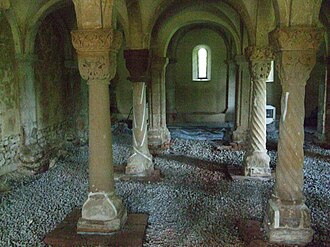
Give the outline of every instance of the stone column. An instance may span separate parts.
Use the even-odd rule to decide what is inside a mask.
[[[267,153],[266,146],[266,81],[271,69],[271,61],[274,59],[271,51],[269,48],[249,47],[246,50],[246,55],[249,60],[251,78],[253,86],[252,96],[251,117],[249,127],[249,146],[244,161],[244,170],[245,176],[271,176],[271,172],[269,164],[270,162],[270,158]]]
[[[226,117],[226,121],[233,122],[235,118],[235,111],[236,87],[237,66],[235,60],[232,59],[227,61],[228,71],[228,80],[227,84],[229,85],[227,87],[228,91],[227,104]]]
[[[176,118],[175,100],[175,77],[176,71],[175,73],[176,68],[176,64],[177,60],[173,58],[170,58],[167,67],[165,79],[166,95],[167,122],[171,123],[175,122]]]
[[[32,54],[17,54],[16,58],[18,66],[19,76],[19,91],[20,99],[19,97],[20,109],[21,133],[21,141],[23,146],[29,146],[37,142],[37,108],[36,104],[35,83],[34,65],[37,60],[36,56]]]
[[[235,129],[233,133],[233,141],[240,142],[247,142],[250,106],[250,90],[251,82],[248,67],[248,63],[246,59],[243,55],[236,55],[235,59],[238,65],[238,71],[236,89],[236,112]]]
[[[287,244],[297,244],[302,245],[306,244],[312,240],[313,234],[310,224],[310,212],[305,203],[305,199],[303,195],[303,171],[304,153],[303,149],[304,137],[304,118],[305,112],[304,108],[305,86],[316,61],[316,51],[320,42],[323,33],[318,29],[309,27],[292,27],[288,28],[280,28],[275,30],[270,34],[270,38],[277,53],[277,68],[282,86],[281,116],[278,149],[278,156],[276,170],[276,178],[274,192],[268,204],[268,209],[265,221],[269,238],[271,242]]]
[[[326,70],[326,99],[325,116],[325,137],[328,147],[330,147],[330,57],[327,57],[326,60],[327,69]]]
[[[317,139],[316,141],[321,143],[325,143],[326,141],[326,113],[327,93],[328,95],[327,88],[327,59],[326,57],[322,57],[321,61],[319,61],[324,67],[324,71],[322,71],[319,75],[324,78],[322,78],[318,83],[318,106],[317,127],[317,131],[315,135]]]
[[[105,233],[119,230],[125,222],[127,217],[127,213],[120,198],[115,194],[112,154],[111,125],[110,118],[109,82],[114,75],[116,62],[114,57],[110,57],[110,49],[112,45],[116,44],[116,41],[112,42],[114,37],[112,29],[81,29],[83,30],[72,31],[72,42],[75,49],[77,50],[79,70],[82,77],[88,82],[89,90],[89,190],[90,192],[87,200],[84,204],[82,210],[82,216],[79,220],[77,228],[79,233],[86,232],[90,232]]]
[[[149,94],[150,95],[149,100],[149,123],[150,123],[148,135],[149,147],[151,151],[157,153],[164,149],[168,148],[170,141],[170,133],[166,125],[166,109],[165,74],[165,69],[168,63],[168,59],[164,57],[156,57],[154,56],[151,61],[151,80]]]
[[[148,72],[149,62],[149,50],[145,49],[138,50],[124,50],[124,56],[126,60],[126,66],[131,75],[129,79],[133,84],[133,153],[128,160],[128,163],[126,169],[126,174],[142,176],[150,175],[154,168],[153,169],[152,157],[149,151],[148,146],[147,123],[146,94],[146,82],[149,82]]]

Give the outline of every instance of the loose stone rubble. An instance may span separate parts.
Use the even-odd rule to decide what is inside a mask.
[[[144,246],[244,246],[244,242],[240,239],[236,223],[240,219],[249,219],[262,221],[267,201],[271,194],[273,186],[273,181],[255,181],[249,180],[231,181],[225,172],[227,165],[242,167],[244,152],[225,150],[215,151],[211,141],[196,141],[173,139],[171,148],[163,155],[154,158],[154,163],[156,168],[161,170],[165,177],[162,182],[152,184],[129,181],[118,181],[116,185],[118,194],[123,200],[128,212],[149,214],[149,223],[146,234]],[[42,240],[47,232],[51,231],[60,222],[76,207],[81,207],[87,196],[88,186],[88,173],[87,169],[88,151],[87,146],[73,148],[73,154],[63,159],[59,159],[54,167],[45,173],[14,183],[11,191],[0,195],[0,246],[44,246]],[[306,196],[306,204],[311,210],[312,226],[315,231],[314,241],[308,246],[329,246],[330,240],[330,217],[328,213],[330,209],[330,152],[310,143],[305,143],[305,183],[304,192]],[[114,164],[125,165],[131,151],[131,135],[125,134],[118,134],[113,137]],[[271,161],[271,168],[274,168],[276,156],[274,140],[277,138],[271,137],[268,148]]]

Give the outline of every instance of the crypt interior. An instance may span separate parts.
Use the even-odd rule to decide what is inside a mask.
[[[0,0],[0,246],[261,246],[330,246],[330,0],[30,0]],[[68,233],[50,234],[62,224],[69,224],[68,215],[78,209],[77,218],[71,222],[73,229],[66,241],[61,238]],[[131,215],[145,217],[145,229],[134,232]],[[105,242],[115,234],[120,234],[115,243]],[[139,240],[128,237],[132,231]]]

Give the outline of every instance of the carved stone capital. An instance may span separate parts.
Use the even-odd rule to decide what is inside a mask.
[[[311,50],[295,51],[282,51],[278,56],[278,62],[276,68],[279,74],[280,79],[283,86],[298,85],[303,86],[305,85],[316,62],[316,50]]]
[[[169,62],[169,59],[166,57],[153,56],[151,60],[151,69],[158,70],[162,71]]]
[[[278,28],[271,32],[269,36],[270,42],[276,51],[302,50],[306,50],[310,49],[315,50],[317,49],[319,45],[324,33],[323,29],[312,27],[281,27],[283,28]]]
[[[110,51],[110,47],[113,39],[114,33],[113,29],[93,29],[89,30],[75,30],[71,32],[73,46],[77,51],[79,55],[79,53],[92,52],[108,52]]]
[[[90,81],[103,81],[110,80],[112,74],[111,70],[110,59],[109,53],[113,38],[113,29],[100,29],[98,30],[77,30],[71,32],[73,45],[77,52],[78,56],[78,65],[80,73],[83,79]]]
[[[264,47],[250,46],[245,49],[245,53],[246,57],[249,61],[271,61],[275,59],[274,55],[270,47]]]
[[[147,49],[141,49],[137,50],[125,50],[124,53],[124,57],[126,61],[126,66],[130,74],[130,76],[129,80],[133,82],[145,82],[149,81],[148,75],[149,59],[149,50]]]

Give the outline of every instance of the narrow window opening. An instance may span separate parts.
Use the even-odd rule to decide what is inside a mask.
[[[193,81],[210,81],[211,79],[211,53],[210,48],[206,45],[198,45],[193,49],[192,56],[192,76]]]
[[[198,79],[207,79],[207,50],[204,48],[200,48],[198,52]]]

